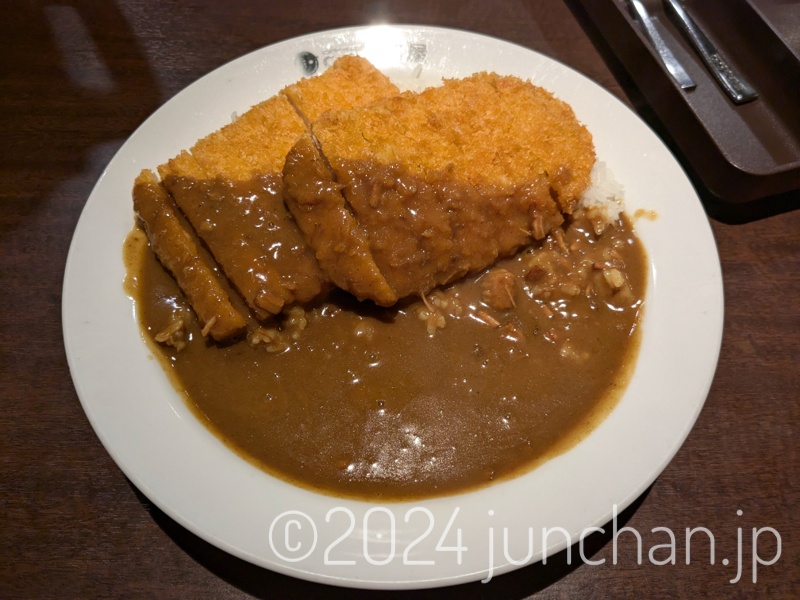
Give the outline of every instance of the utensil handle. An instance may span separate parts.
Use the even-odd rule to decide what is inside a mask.
[[[752,87],[728,62],[720,53],[715,46],[678,0],[663,0],[668,11],[674,18],[675,23],[684,34],[720,85],[734,103],[739,104],[745,103],[756,99],[758,95]]]

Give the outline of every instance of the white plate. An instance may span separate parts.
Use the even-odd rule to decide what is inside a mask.
[[[140,127],[114,157],[89,198],[75,232],[65,273],[63,300],[64,337],[71,371],[82,405],[102,443],[130,480],[156,505],[183,526],[227,552],[275,571],[323,583],[374,588],[405,588],[437,586],[488,578],[557,552],[586,534],[613,518],[652,483],[680,447],[702,407],[715,370],[721,338],[723,305],[720,265],[710,228],[697,196],[673,156],[641,120],[613,96],[577,72],[528,49],[468,32],[417,26],[378,26],[330,31],[289,40],[249,54],[210,73],[170,100]],[[656,210],[658,219],[635,222],[650,257],[649,282],[639,362],[625,395],[610,416],[581,444],[526,475],[475,492],[426,501],[378,506],[315,494],[270,477],[231,452],[198,421],[170,385],[140,336],[129,298],[123,292],[122,244],[133,223],[130,190],[140,168],[153,168],[256,103],[302,76],[300,52],[313,52],[322,68],[341,53],[359,52],[404,86],[486,70],[528,78],[567,101],[594,135],[597,152],[624,186],[627,210]],[[573,560],[579,560],[579,544],[573,548]]]

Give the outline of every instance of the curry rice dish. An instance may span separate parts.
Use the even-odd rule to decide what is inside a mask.
[[[518,78],[481,73],[417,93],[402,92],[363,58],[343,57],[322,74],[288,87],[151,172],[142,171],[132,192],[138,223],[126,242],[127,282],[145,336],[198,417],[229,446],[270,473],[327,494],[396,501],[459,492],[524,472],[575,443],[606,415],[623,388],[635,359],[647,260],[626,216],[581,200],[597,175],[592,138],[567,105],[546,91]]]

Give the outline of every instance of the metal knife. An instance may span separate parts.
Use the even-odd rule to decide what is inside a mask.
[[[685,90],[695,88],[696,84],[688,74],[669,48],[655,26],[654,20],[640,0],[628,0],[643,27],[644,33],[658,53],[662,62],[675,81]]]
[[[755,99],[759,96],[752,87],[726,60],[678,0],[663,0],[668,13],[672,16],[673,20],[700,56],[712,74],[734,103],[739,104],[745,103]]]

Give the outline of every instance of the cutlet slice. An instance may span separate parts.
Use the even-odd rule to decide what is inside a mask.
[[[274,96],[250,109],[233,122],[200,140],[188,152],[184,151],[159,168],[162,180],[197,233],[256,316],[262,320],[281,311],[283,307],[296,301],[307,302],[320,294],[327,286],[326,279],[319,268],[310,249],[294,226],[282,200],[282,187],[279,175],[286,152],[306,127],[284,96]]]
[[[287,156],[284,178],[285,191],[291,213],[306,239],[313,248],[320,267],[337,286],[352,293],[360,300],[368,298],[383,306],[389,306],[397,302],[397,297],[378,268],[373,258],[367,237],[346,206],[338,184],[332,179],[330,169],[321,156],[309,135],[303,135]]]
[[[144,170],[136,179],[133,192],[134,209],[147,234],[152,249],[160,261],[170,272],[189,301],[199,320],[205,334],[220,342],[242,334],[246,325],[245,319],[233,306],[228,295],[217,280],[215,275],[199,256],[198,249],[191,236],[182,226],[173,202],[152,171]]]
[[[373,260],[397,298],[421,293],[482,268],[545,235],[564,220],[562,214],[571,212],[588,183],[594,154],[591,136],[575,117],[568,106],[540,88],[516,78],[481,73],[462,80],[451,80],[418,94],[406,93],[356,109],[326,112],[313,124],[312,131],[322,155],[332,169],[328,179],[342,186],[343,202],[367,236]],[[292,170],[304,168],[300,160],[287,159],[284,176],[288,182],[295,176]],[[301,202],[287,186],[287,201],[293,213]]]
[[[309,248],[294,225],[283,203],[281,180],[274,175],[255,177],[247,182],[234,182],[221,178],[196,180],[192,178],[167,175],[164,183],[200,237],[258,318],[263,319],[280,312],[284,306],[296,301],[307,302],[319,295],[326,282]]]
[[[287,205],[301,231],[312,248],[323,271],[334,284],[353,293],[359,300],[368,298],[385,307],[395,303],[398,299],[375,264],[366,235],[349,211],[324,159],[319,155],[309,135],[303,135],[285,159],[295,165],[286,170],[292,175],[284,178],[285,189],[290,190],[287,197],[295,199]],[[366,59],[352,55],[340,57],[322,76],[303,80],[284,89],[283,92],[307,122],[311,123],[331,109],[341,110],[364,106],[376,100],[393,96],[399,93],[398,88]]]
[[[328,109],[356,106],[396,92],[397,88],[366,60],[356,57],[342,57],[320,76],[302,80],[275,96],[253,107],[233,122],[200,140],[187,152],[183,152],[159,168],[162,180],[198,234],[258,318],[263,319],[295,302],[309,302],[329,289],[329,279],[318,266],[317,246],[309,246],[284,204],[281,175],[287,153],[298,138],[306,132],[306,119],[314,118]],[[322,246],[331,241],[324,238],[326,227],[320,226],[314,239]]]

